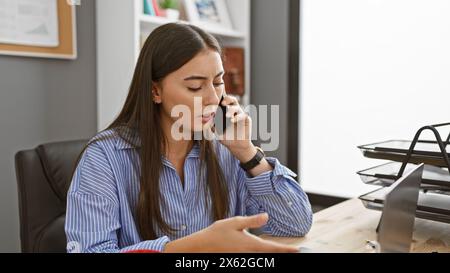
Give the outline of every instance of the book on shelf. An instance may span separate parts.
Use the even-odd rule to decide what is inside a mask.
[[[157,0],[151,0],[155,13],[156,16],[163,16],[162,11],[160,8],[159,4]]]
[[[228,94],[243,96],[245,93],[245,66],[244,49],[239,47],[223,47],[224,64],[224,68],[225,72],[224,77],[225,86]]]
[[[165,17],[174,20],[178,20],[181,12],[183,12],[181,10],[173,8],[168,9],[164,9],[159,0],[143,0],[143,8],[144,6],[143,13],[146,15],[160,17]]]
[[[152,16],[156,16],[156,13],[154,8],[153,1],[151,0],[143,0],[143,10],[144,14]]]
[[[164,16],[164,12],[163,11],[160,7],[158,1],[159,0],[143,0],[143,4],[144,10],[143,10],[145,15],[156,16]]]

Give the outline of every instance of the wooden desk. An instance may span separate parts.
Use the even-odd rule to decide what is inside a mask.
[[[270,240],[292,245],[306,247],[318,252],[354,252],[361,253],[374,252],[366,247],[366,240],[376,240],[376,234],[375,230],[378,224],[382,212],[366,209],[363,205],[361,201],[357,199],[351,199],[314,214],[314,219],[311,231],[303,238],[286,238],[263,236],[265,238]],[[413,243],[411,252],[443,252],[450,253],[450,224],[442,223],[415,218],[415,230],[413,236]]]

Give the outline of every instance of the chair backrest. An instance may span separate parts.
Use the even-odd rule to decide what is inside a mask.
[[[71,180],[74,168],[79,155],[89,140],[78,140],[74,141],[58,142],[41,145],[32,150],[19,151],[15,156],[15,163],[18,188],[19,203],[20,229],[21,246],[22,252],[66,252],[66,238],[64,228],[66,209],[66,196]]]

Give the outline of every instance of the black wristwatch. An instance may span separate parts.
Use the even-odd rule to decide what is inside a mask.
[[[262,160],[265,156],[265,154],[261,148],[257,147],[256,146],[257,151],[256,155],[249,161],[244,163],[240,163],[240,167],[247,172],[256,167]]]

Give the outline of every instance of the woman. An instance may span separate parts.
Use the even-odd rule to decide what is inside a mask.
[[[124,107],[113,123],[90,141],[78,162],[67,197],[66,232],[69,252],[124,252],[140,250],[149,250],[165,252],[296,252],[297,248],[267,241],[250,234],[247,229],[260,228],[263,233],[279,236],[303,236],[309,231],[312,220],[311,208],[307,197],[296,181],[291,176],[297,176],[274,158],[264,158],[261,152],[252,144],[250,135],[250,118],[242,109],[235,98],[225,95],[221,49],[214,37],[194,26],[173,23],[162,26],[154,30],[147,40],[141,52]],[[194,98],[200,99],[204,110],[197,115],[184,116],[191,121],[182,129],[192,135],[212,126],[214,114],[223,96],[222,105],[227,107],[227,115],[232,117],[232,127],[245,136],[241,139],[209,140],[176,139],[171,129],[178,120],[170,114],[175,107],[182,104],[194,114]]]

